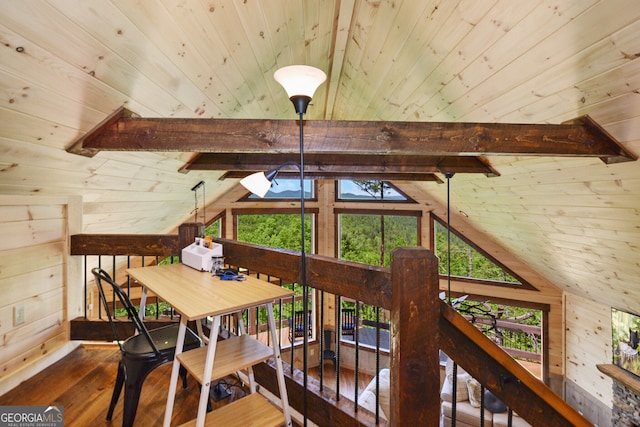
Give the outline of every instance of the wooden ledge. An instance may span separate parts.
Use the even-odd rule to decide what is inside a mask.
[[[640,377],[636,376],[633,374],[613,364],[598,364],[597,367],[601,372],[610,377],[616,381],[622,384],[640,396]]]

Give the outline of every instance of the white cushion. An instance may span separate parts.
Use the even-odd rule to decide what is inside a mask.
[[[466,383],[469,397],[469,401],[472,406],[478,409],[481,405],[482,388],[480,383],[474,378],[469,378]]]
[[[386,414],[389,413],[390,407],[390,370],[386,368],[380,371],[377,377],[379,381],[379,414],[381,418],[386,420],[388,419]],[[359,396],[358,401],[359,405],[367,409],[373,413],[375,413],[376,398],[376,378],[374,377],[367,386],[361,395]]]
[[[497,413],[493,415],[493,427],[508,427],[508,412],[503,413]],[[531,425],[521,418],[513,411],[512,423],[512,427],[530,427]]]
[[[468,395],[467,384],[467,380],[472,377],[461,367],[458,364],[457,369],[457,376],[456,401],[465,401],[469,399]],[[453,385],[453,360],[449,358],[445,369],[446,381],[444,381],[445,385],[447,382],[451,385]],[[452,386],[448,395],[442,396],[441,392],[441,397],[443,400],[452,401]],[[444,384],[443,386],[443,393],[444,391]]]
[[[466,372],[461,375],[459,374],[457,379],[456,400],[459,402],[464,401],[468,401],[469,397],[468,395],[467,382],[468,379],[473,378]],[[441,400],[451,402],[453,398],[453,386],[451,382],[446,378],[442,385],[441,396]]]
[[[475,408],[468,402],[456,402],[456,420],[459,422],[474,426],[480,426],[480,408]],[[452,403],[445,400],[442,404],[442,411],[445,418],[451,418],[452,414]],[[485,409],[484,412],[484,427],[491,427],[492,425],[493,414],[489,411]]]

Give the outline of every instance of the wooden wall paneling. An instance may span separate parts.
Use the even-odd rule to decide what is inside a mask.
[[[384,95],[390,100],[384,104],[384,110],[399,117],[410,115],[412,120],[426,118],[413,110],[400,110],[406,102],[419,107],[435,94],[434,88],[438,88],[452,77],[455,72],[451,73],[438,66],[447,53],[442,47],[451,43],[448,39],[452,37],[451,30],[447,30],[447,25],[451,25],[455,19],[460,2],[450,1],[425,10],[420,22],[427,25],[419,25],[411,35],[411,40],[408,45],[412,51],[422,52],[422,55],[415,55],[413,64],[407,63],[400,59],[394,63],[388,73],[390,81],[396,84],[394,88]],[[456,29],[460,23],[453,24],[454,31],[462,33],[468,30],[468,24],[460,25],[461,29]],[[397,76],[403,77],[394,82]],[[349,111],[347,104],[344,111]],[[457,41],[461,35],[452,40]],[[378,113],[382,115],[382,110]]]
[[[38,269],[27,271],[21,274],[12,277],[4,274],[0,280],[0,292],[3,296],[3,305],[10,306],[23,300],[25,295],[38,296],[40,293],[44,294],[49,293],[61,288],[64,283],[64,274],[60,266],[60,261],[62,261],[62,257],[58,257],[58,263],[54,265],[43,267],[40,260],[36,258],[29,258],[29,265],[37,265]],[[0,322],[0,332],[5,331],[13,326],[13,310],[10,310],[9,316],[5,318],[3,322]],[[3,256],[7,256],[7,252],[12,252],[16,253],[16,251],[3,251]]]
[[[51,241],[58,241],[64,239],[64,229],[63,231],[64,222],[62,218],[50,219],[26,222],[0,223],[0,235],[4,236],[0,241],[0,250],[12,249],[19,247],[34,245]],[[37,264],[37,259],[32,261]]]
[[[591,7],[595,1],[559,5],[554,9],[544,2],[510,31],[510,37],[505,37],[485,51],[482,56],[467,67],[458,79],[451,80],[451,85],[471,87],[464,97],[459,97],[444,110],[434,116],[434,120],[454,119],[458,120],[473,121],[473,105],[482,105],[508,91],[523,84],[552,65],[560,62],[582,47],[586,47],[595,40],[603,36],[596,31],[590,32],[588,36],[575,41],[581,44],[569,43],[555,47],[556,39],[545,36],[552,32],[563,40],[571,40],[577,28],[590,28],[607,15],[607,10],[611,12],[610,6]],[[450,88],[446,87],[442,89],[446,99]],[[493,117],[490,121],[500,121],[502,117]],[[518,49],[513,49],[512,44],[518,42]],[[513,55],[521,55],[516,62]],[[589,23],[589,19],[597,20]]]
[[[334,213],[335,197],[335,186],[334,181],[328,181],[323,180],[317,181],[318,201],[318,205],[320,209],[317,218],[318,253],[320,255],[332,257],[337,257],[336,249],[337,247],[336,224],[337,220]]]
[[[233,55],[240,49],[250,45],[238,30],[243,26],[238,20],[236,9],[233,5],[217,7],[201,2],[192,5],[194,9],[185,9],[181,3],[171,0],[163,1],[164,8],[168,11],[173,22],[169,23],[170,28],[178,24],[180,34],[188,41],[184,47],[172,46],[175,42],[169,41],[170,48],[178,49],[180,53],[185,52],[187,57],[191,49],[196,49],[199,60],[204,61],[197,67],[190,66],[186,73],[191,74],[198,85],[214,102],[212,112],[205,108],[196,110],[197,115],[219,116],[216,104],[231,106],[236,113],[253,117],[264,117],[264,113],[255,101],[258,97],[250,91],[256,89],[255,85],[248,86],[245,82],[246,74],[253,66],[248,68],[243,55]],[[239,37],[237,44],[227,38]],[[122,1],[119,7],[130,2]],[[214,48],[202,49],[202,45]],[[251,7],[256,8],[258,4],[252,3]],[[254,10],[255,14],[259,15],[259,10]],[[268,87],[263,84],[261,90]],[[256,27],[252,31],[259,32]],[[162,16],[166,20],[169,16]],[[174,51],[169,55],[175,55]]]
[[[0,107],[0,114],[3,124],[0,128],[0,137],[7,140],[31,143],[58,149],[62,149],[82,134],[79,130],[40,118],[27,115],[18,111],[11,110]]]
[[[633,97],[634,93],[631,92],[624,95],[617,97],[614,102],[603,102],[592,107],[590,114],[601,123],[604,124],[614,123],[625,118],[637,116],[639,112],[636,104],[637,98]]]
[[[143,51],[137,42],[134,27],[121,27],[127,20],[111,25],[105,25],[105,20],[113,16],[111,12],[96,17],[97,22],[85,21],[95,30],[103,29],[110,32],[110,36],[104,39],[89,35],[85,28],[69,24],[71,18],[85,9],[68,2],[57,2],[55,7],[45,3],[25,2],[6,10],[3,16],[3,23],[10,29],[37,44],[47,51],[53,52],[64,61],[91,74],[122,93],[132,93],[134,98],[144,94],[144,101],[139,103],[159,113],[171,113],[179,116],[182,110],[191,111],[174,97],[168,94],[163,88],[170,87],[175,77],[170,70],[162,71],[162,81],[152,81],[148,76],[156,76],[161,68],[151,61],[139,61]],[[130,43],[123,42],[117,54],[103,43],[113,39],[120,39],[132,36]],[[69,19],[57,10],[66,6],[71,9]],[[135,90],[131,90],[131,76],[135,76]],[[108,3],[99,3],[90,8],[94,10]],[[179,93],[184,88],[177,85],[174,89]],[[131,58],[123,59],[128,52]],[[55,34],[55,37],[43,36]]]
[[[29,349],[23,353],[15,357],[8,360],[0,360],[0,396],[36,373],[54,363],[53,356],[57,359],[61,357],[60,353],[63,353],[66,347],[68,353],[76,346],[68,344],[68,338],[66,332],[59,332],[44,341],[37,346]],[[25,366],[34,367],[34,369],[25,368]]]
[[[317,183],[317,191],[318,205],[320,208],[316,218],[317,229],[316,230],[318,254],[329,257],[337,257],[339,240],[336,235],[337,228],[337,219],[334,213],[335,193],[335,182],[332,180],[319,180]],[[324,293],[324,312],[323,324],[324,329],[336,331],[337,319],[337,299],[335,295],[328,293]],[[323,343],[324,348],[328,348],[327,344],[334,348],[336,347],[327,342]],[[316,301],[321,301],[318,295]]]
[[[499,45],[503,38],[504,27],[513,31],[522,15],[531,9],[537,3],[529,2],[516,10],[513,5],[495,1],[493,2],[483,2],[463,3],[465,18],[461,20],[457,10],[451,15],[450,19],[428,45],[436,50],[435,62],[437,67],[421,85],[411,98],[417,98],[417,110],[411,113],[416,117],[425,120],[433,120],[437,113],[446,109],[453,100],[460,99],[469,89],[471,82],[477,82],[476,76],[469,76],[468,67],[480,62],[485,68],[476,72],[486,74],[486,63],[499,55],[487,56],[488,47]],[[428,97],[420,99],[422,91],[427,91]],[[490,15],[493,19],[484,19]],[[469,9],[469,17],[466,16]]]
[[[74,66],[58,57],[53,56],[36,44],[23,38],[0,24],[0,37],[12,47],[21,47],[23,50],[22,54],[14,51],[10,61],[3,61],[0,69],[12,74],[20,76],[35,85],[44,86],[57,93],[60,97],[69,98],[76,102],[82,103],[108,116],[116,107],[126,104],[132,110],[141,115],[154,115],[153,110],[131,99],[122,93],[117,91],[102,81],[96,78],[86,71]]]
[[[533,77],[527,84],[518,86],[497,98],[491,102],[491,110],[504,113],[499,116],[495,115],[491,120],[509,121],[520,120],[516,118],[524,112],[537,117],[544,121],[556,123],[576,117],[576,102],[580,101],[581,105],[586,106],[615,97],[616,92],[623,88],[624,79],[618,79],[620,72],[616,67],[637,68],[630,58],[620,54],[620,51],[633,50],[637,36],[636,23],[614,34],[599,41]],[[540,97],[532,103],[528,95],[533,88],[544,95],[556,94],[553,97]],[[603,73],[610,74],[610,78],[602,78]],[[608,81],[608,89],[600,86]],[[589,62],[589,67],[582,66],[585,62]],[[612,41],[617,48],[611,48]],[[574,107],[567,110],[568,104]],[[576,85],[576,81],[582,82]]]
[[[353,41],[348,44],[343,65],[344,69],[341,74],[342,86],[347,92],[337,99],[334,108],[334,114],[339,116],[346,111],[352,112],[352,106],[358,102],[358,97],[366,92],[360,79],[354,77],[359,75],[358,70],[365,52],[367,42],[370,36],[375,32],[374,23],[376,19],[379,4],[367,2],[357,2],[350,27],[351,32],[350,37]],[[351,114],[342,117],[355,117]]]
[[[640,66],[628,56],[620,55],[620,51],[634,49],[630,46],[616,46],[616,50],[611,48],[612,41],[608,38],[602,42],[601,50],[610,55],[616,55],[616,58],[597,58],[595,53],[591,56],[589,52],[581,53],[575,60],[574,69],[589,69],[593,67],[580,67],[579,63],[584,63],[584,58],[588,55],[590,61],[594,61],[595,64],[607,63],[607,68],[602,70],[602,74],[598,73],[597,66],[592,72],[591,78],[569,87],[565,87],[552,97],[548,96],[519,109],[519,114],[525,113],[537,117],[546,122],[560,122],[572,119],[578,115],[587,113],[591,114],[604,108],[600,103],[609,104],[616,110],[622,107],[616,98],[627,96],[629,87],[638,87],[640,80],[638,73]],[[560,64],[557,69],[553,69],[556,73],[565,72],[572,67],[567,64]],[[611,68],[611,62],[618,58],[622,64],[617,68]],[[571,81],[575,81],[575,75],[567,77],[563,82],[566,86]],[[516,112],[504,117],[503,120],[512,120],[517,116]],[[636,34],[631,37],[637,37],[638,29],[634,29]],[[583,106],[576,109],[575,104]]]
[[[67,312],[66,301],[67,295],[66,282],[67,274],[66,257],[69,226],[67,222],[70,199],[62,197],[14,196],[0,197],[0,231],[4,237],[0,250],[0,272],[0,288],[4,297],[0,310],[0,329],[4,338],[0,350],[0,363],[4,369],[11,368],[0,376],[0,389],[7,389],[33,374],[34,366],[46,359],[59,357],[68,341]],[[14,324],[14,310],[24,307],[24,324]],[[77,212],[80,198],[72,198]]]
[[[353,115],[358,117],[371,106],[372,100],[376,99],[379,86],[383,84],[388,84],[390,79],[399,79],[404,73],[389,76],[389,68],[393,66],[393,61],[380,61],[380,57],[393,57],[402,49],[404,44],[412,33],[418,23],[419,19],[427,5],[421,2],[413,2],[405,8],[397,8],[393,3],[379,2],[375,17],[374,26],[376,30],[370,33],[358,66],[362,70],[367,70],[359,84],[362,90],[357,91],[358,97],[354,96],[350,107]]]
[[[10,331],[4,334],[4,342],[0,349],[0,361],[3,363],[41,346],[42,343],[64,332],[62,325],[62,312],[58,311],[57,313],[40,317],[25,324],[14,328]]]
[[[611,134],[627,148],[636,153],[639,151],[640,145],[640,126],[635,126],[634,124],[640,116],[640,113],[634,109],[630,108],[625,108],[624,111],[620,111],[613,122],[610,121],[606,122],[606,129]],[[625,97],[629,102],[633,102],[631,97]],[[634,105],[628,103],[625,105]]]
[[[271,37],[277,32],[282,31],[286,34],[286,26],[296,25],[301,32],[308,21],[316,22],[316,19],[308,20],[302,19],[306,14],[301,16],[298,22],[287,21],[281,26],[272,27],[266,20],[265,13],[267,9],[278,9],[272,5],[243,3],[237,3],[233,9],[226,12],[218,10],[209,14],[210,22],[215,22],[214,26],[219,29],[220,37],[224,38],[224,44],[232,51],[236,49],[232,46],[246,46],[252,52],[251,56],[234,56],[235,64],[239,70],[236,77],[230,81],[244,77],[244,82],[238,86],[244,91],[239,94],[238,99],[244,97],[252,104],[257,102],[261,98],[274,98],[282,101],[277,103],[287,117],[295,118],[294,111],[290,103],[286,102],[286,93],[283,89],[273,78],[273,73],[282,66],[305,62],[302,56],[285,63],[271,55]],[[249,70],[257,66],[262,72],[252,77],[247,76]],[[316,2],[308,4],[299,3],[296,8],[308,8],[317,7]],[[304,35],[296,42],[299,46],[304,38],[310,44],[313,39]],[[325,64],[313,63],[312,65],[326,70]],[[318,99],[316,95],[321,96],[318,90],[314,96],[314,104]],[[314,111],[312,103],[307,113],[310,114]],[[318,13],[313,13],[310,17],[319,18]],[[234,31],[233,28],[241,28],[245,31]],[[262,110],[259,114],[264,115],[270,113]],[[244,95],[245,89],[251,92]],[[228,80],[225,75],[224,80]]]
[[[207,117],[216,117],[221,115],[220,110],[217,104],[226,102],[237,103],[234,97],[239,96],[244,88],[238,87],[231,88],[217,84],[220,80],[213,77],[210,73],[224,63],[224,58],[220,57],[215,61],[208,63],[203,57],[204,52],[199,47],[212,45],[210,43],[198,44],[189,38],[190,34],[184,34],[183,28],[199,31],[206,27],[205,34],[219,30],[220,26],[203,26],[199,25],[181,27],[167,9],[155,1],[135,4],[127,1],[115,1],[116,6],[123,12],[133,19],[135,24],[154,47],[166,58],[179,58],[174,64],[181,69],[182,73],[190,78],[199,91],[193,91],[192,95],[206,94],[209,99],[193,98],[198,104],[189,103],[192,112]],[[246,109],[258,115],[260,110],[252,109],[250,105],[245,105]],[[196,13],[208,16],[212,12],[204,10]],[[216,8],[217,14],[224,13],[225,8]],[[232,19],[229,13],[224,15],[227,22]],[[237,28],[227,28],[231,32],[237,33]],[[177,18],[185,15],[182,13],[177,13]],[[192,85],[188,80],[183,84]],[[248,98],[242,97],[243,101]]]
[[[305,54],[305,58],[321,58],[322,62],[316,63],[313,65],[323,70],[326,74],[330,72],[330,56],[325,53],[333,50],[336,12],[335,8],[340,4],[337,2],[314,2],[310,3],[303,3],[305,20],[304,24]],[[326,99],[327,87],[325,82],[323,87],[314,94],[315,105],[326,105]]]
[[[158,166],[147,156],[147,165],[130,162],[124,155],[117,159],[107,159],[95,172],[98,174],[108,176],[117,176],[123,178],[137,179],[144,181],[150,181],[161,182],[167,185],[174,185],[179,187],[183,187],[186,194],[192,187],[191,183],[193,176],[187,177],[183,175],[168,174],[167,172],[175,172],[176,168],[168,171]]]
[[[610,406],[605,404],[588,393],[572,381],[567,379],[565,382],[565,400],[573,407],[585,415],[585,417],[599,427],[612,427],[612,410]]]
[[[0,91],[11,105],[12,109],[28,115],[38,117],[70,127],[81,129],[90,129],[104,118],[104,113],[88,108],[81,103],[62,96],[45,87],[41,86],[17,76],[4,72],[0,72]]]
[[[566,338],[567,342],[566,369],[566,378],[575,383],[592,396],[596,397],[604,404],[610,407],[612,400],[612,380],[598,371],[595,365],[599,363],[611,363],[612,358],[611,341],[612,337],[611,328],[611,307],[567,292],[566,297]]]

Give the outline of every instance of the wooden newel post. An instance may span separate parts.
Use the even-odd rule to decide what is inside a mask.
[[[189,245],[194,242],[196,237],[204,237],[205,227],[203,223],[195,222],[190,222],[188,223],[184,223],[179,226],[178,235],[179,233],[179,250]]]
[[[439,290],[438,261],[434,254],[423,248],[413,247],[409,248],[398,248],[393,251],[391,266],[392,279],[391,380],[391,403],[390,426],[416,425],[432,427],[439,426],[439,385],[440,387],[438,320],[439,315],[438,296]]]

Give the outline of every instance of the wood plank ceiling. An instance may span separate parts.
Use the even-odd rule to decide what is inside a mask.
[[[207,202],[213,202],[238,185],[235,179],[218,180],[228,170],[250,170],[281,161],[280,153],[257,156],[238,148],[220,153],[216,160],[195,158],[191,151],[173,151],[161,144],[151,152],[101,152],[90,158],[65,151],[123,106],[141,118],[278,120],[291,121],[295,118],[287,96],[271,76],[281,66],[302,63],[322,68],[329,77],[316,93],[306,117],[311,134],[312,122],[339,121],[426,123],[476,123],[512,125],[559,125],[587,115],[618,142],[625,157],[635,157],[640,150],[640,10],[636,0],[470,0],[340,1],[100,0],[29,0],[4,4],[0,12],[0,151],[0,195],[29,194],[82,195],[85,232],[165,232],[190,217],[193,203],[192,185],[204,179],[207,183]],[[606,304],[629,308],[640,299],[640,225],[640,168],[637,162],[608,164],[595,157],[567,158],[548,150],[549,156],[524,156],[519,152],[494,150],[470,162],[466,155],[447,164],[462,168],[452,181],[454,212],[463,211],[471,225],[490,236],[563,289]],[[388,156],[387,160],[405,173],[427,172],[441,176],[443,162],[426,156],[409,162]],[[447,190],[435,180],[422,180],[417,175],[389,176],[410,179],[430,199],[443,204]],[[362,162],[362,171],[391,172],[373,162]],[[325,169],[340,162],[319,159]],[[376,156],[383,148],[365,147]],[[453,149],[444,145],[438,155]],[[344,164],[357,161],[345,156]],[[239,164],[224,170],[224,164]]]

